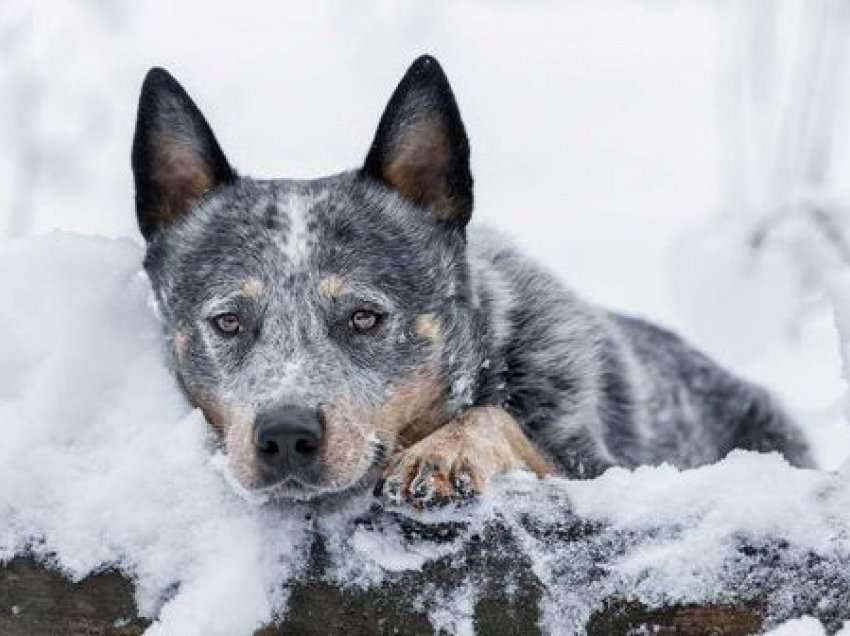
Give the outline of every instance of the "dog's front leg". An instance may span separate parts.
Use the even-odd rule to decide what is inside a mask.
[[[514,418],[501,408],[488,406],[471,408],[408,448],[402,449],[393,456],[384,472],[382,483],[382,493],[391,500],[398,502],[406,500],[416,505],[423,505],[472,495],[480,492],[492,476],[518,469],[530,470],[540,477],[554,472],[554,467],[532,444]]]

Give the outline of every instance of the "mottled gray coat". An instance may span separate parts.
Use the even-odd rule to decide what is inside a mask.
[[[441,457],[466,444],[465,464],[476,463],[476,451],[495,459],[490,473],[512,467],[511,454],[533,465],[512,432],[491,418],[505,416],[560,473],[587,478],[610,466],[668,462],[685,468],[717,460],[734,448],[780,452],[797,465],[812,464],[802,435],[764,390],[739,380],[666,331],[641,320],[612,313],[585,303],[498,234],[468,223],[473,208],[467,137],[448,82],[433,57],[416,60],[390,100],[363,168],[316,180],[255,180],[237,175],[227,162],[205,120],[183,89],[164,70],[151,70],[142,89],[133,155],[139,225],[149,245],[145,261],[172,345],[175,372],[190,399],[201,408],[224,442],[236,477],[246,488],[294,497],[309,497],[375,483],[389,456],[436,437],[449,424],[459,431],[425,464],[439,472]],[[472,413],[487,413],[476,428],[484,442],[460,441]]]

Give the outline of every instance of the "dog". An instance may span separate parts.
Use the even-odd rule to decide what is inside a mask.
[[[138,226],[147,244],[144,262],[164,324],[176,377],[191,403],[200,408],[225,449],[232,472],[245,489],[275,498],[312,499],[373,487],[387,498],[416,505],[474,495],[495,475],[517,469],[584,479],[598,476],[609,467],[667,463],[683,468],[714,462],[736,448],[780,453],[797,466],[814,465],[804,436],[768,392],[734,376],[670,332],[637,318],[610,312],[585,302],[495,232],[469,223],[474,205],[469,143],[448,78],[434,57],[422,56],[411,65],[389,100],[362,168],[312,180],[257,180],[239,175],[228,162],[207,121],[178,82],[163,68],[150,69],[141,90],[132,156]]]

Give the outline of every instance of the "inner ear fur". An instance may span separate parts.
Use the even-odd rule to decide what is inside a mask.
[[[428,55],[416,60],[402,79],[392,96],[381,118],[376,135],[364,164],[364,173],[379,180],[412,202],[429,210],[438,221],[464,226],[470,220],[473,204],[473,182],[469,165],[469,144],[455,99],[447,79],[436,60]]]
[[[193,101],[175,79],[166,70],[155,68],[148,73],[142,86],[132,154],[132,164],[136,188],[136,204],[139,227],[146,240],[151,240],[155,234],[188,212],[194,202],[206,192],[220,184],[232,182],[236,177],[207,122]]]

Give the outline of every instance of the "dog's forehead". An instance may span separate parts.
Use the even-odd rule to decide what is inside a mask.
[[[224,201],[221,205],[225,215],[240,217],[246,233],[250,234],[249,245],[264,248],[264,255],[282,263],[291,271],[314,269],[318,266],[331,266],[336,260],[342,266],[349,267],[356,264],[349,259],[356,254],[362,259],[373,260],[372,266],[381,264],[381,256],[393,251],[389,248],[410,244],[421,244],[423,235],[434,229],[421,216],[398,204],[397,197],[381,196],[380,190],[360,187],[348,174],[335,177],[308,181],[282,180],[254,183],[250,187],[234,190],[234,202]]]
[[[343,199],[339,190],[332,192],[332,188],[311,182],[257,181],[243,179],[233,186],[209,193],[191,214],[168,237],[168,252],[183,258],[193,256],[202,267],[204,260],[209,266],[251,270],[259,264],[279,263],[289,269],[303,267],[318,243],[318,237],[332,207],[338,207]]]
[[[364,187],[347,173],[333,177],[308,181],[240,179],[234,186],[209,193],[193,213],[169,237],[168,255],[180,262],[167,269],[177,273],[180,291],[198,299],[208,298],[214,289],[228,292],[237,286],[255,294],[258,289],[288,291],[298,288],[299,281],[319,282],[326,292],[337,286],[340,279],[396,289],[416,290],[434,269],[430,261],[435,252],[421,249],[433,228],[377,188]]]
[[[247,238],[247,248],[265,250],[262,255],[285,263],[292,269],[306,266],[311,253],[315,250],[321,230],[331,215],[341,206],[345,204],[346,197],[343,189],[320,181],[308,181],[302,182],[281,180],[264,182],[243,181],[229,192],[223,194],[218,204],[218,214],[209,220],[212,225],[228,227],[233,220],[243,231],[229,234],[237,242]]]

